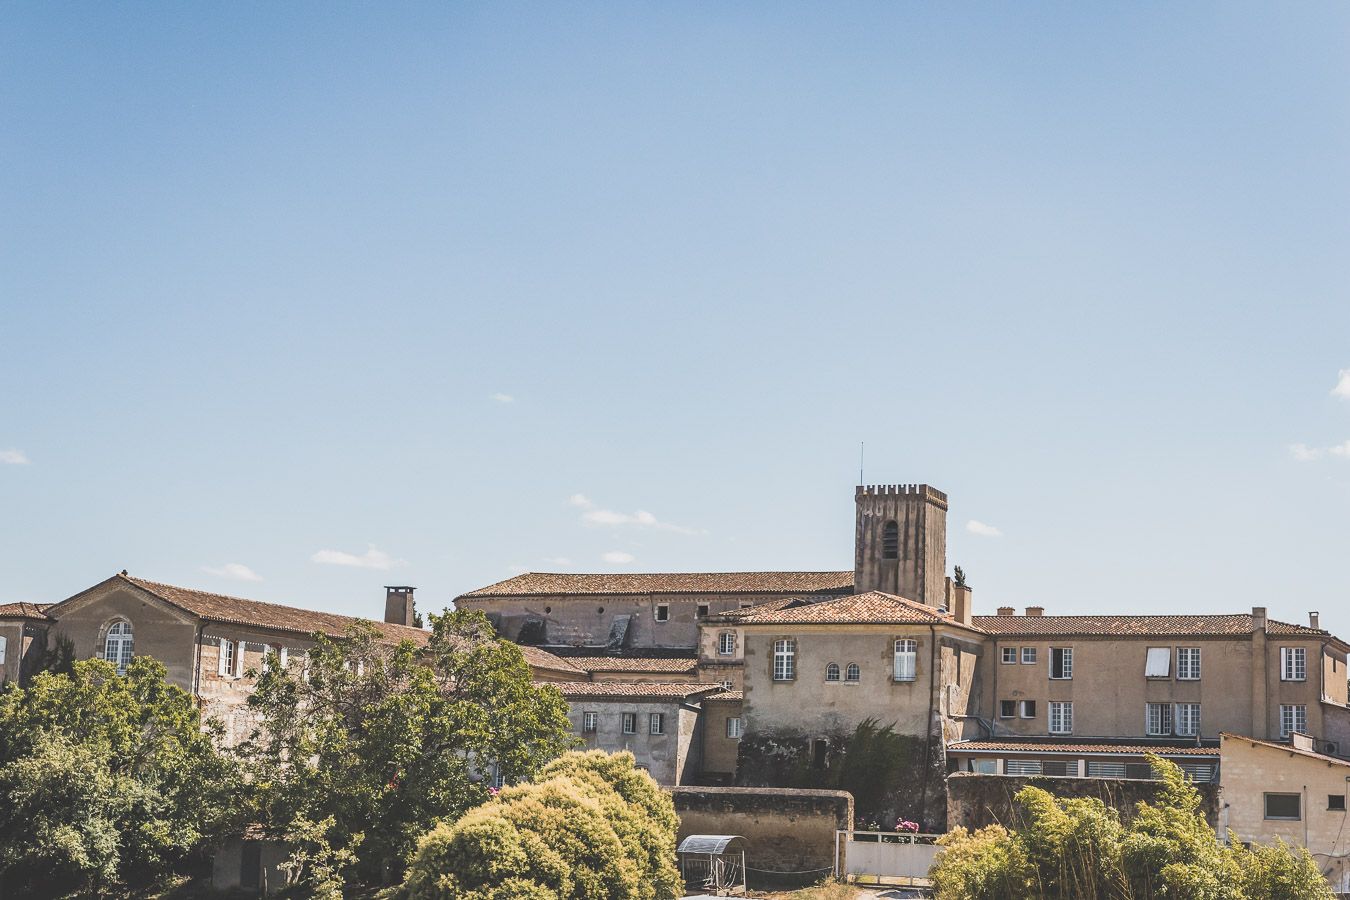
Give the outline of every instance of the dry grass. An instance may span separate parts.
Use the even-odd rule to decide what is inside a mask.
[[[765,898],[769,900],[854,900],[862,895],[854,886],[835,881],[829,881],[817,885],[796,891],[780,893],[760,894],[752,892],[751,896]]]

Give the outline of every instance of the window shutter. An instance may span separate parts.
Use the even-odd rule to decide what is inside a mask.
[[[1145,677],[1167,677],[1169,674],[1171,654],[1169,648],[1154,647],[1147,650],[1146,670]]]
[[[230,641],[224,638],[219,639],[218,664],[218,674],[223,677],[230,673],[227,670],[227,664],[228,650],[230,646]]]
[[[244,640],[240,640],[235,643],[235,671],[234,673],[236,677],[242,677],[244,673],[244,661],[246,644]]]
[[[285,670],[288,663],[288,651],[286,646],[282,645],[278,650],[281,669]]]

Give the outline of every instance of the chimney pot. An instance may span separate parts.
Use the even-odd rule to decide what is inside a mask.
[[[386,605],[384,619],[386,623],[410,626],[414,625],[414,594],[415,588],[411,586],[386,586]]]
[[[1025,611],[1025,615],[1029,617],[1040,617],[1044,615],[1044,607],[1038,606],[1028,606]]]
[[[1320,615],[1318,611],[1311,611],[1309,615],[1310,628],[1317,630],[1320,630]]]
[[[1008,617],[1016,615],[1014,607],[1003,606],[997,608],[997,615],[1000,617]]]

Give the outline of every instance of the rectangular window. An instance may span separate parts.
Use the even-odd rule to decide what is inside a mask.
[[[1182,680],[1199,680],[1201,676],[1201,648],[1195,647],[1178,647],[1177,652],[1177,679]]]
[[[1143,780],[1154,780],[1154,774],[1151,765],[1146,763],[1125,763],[1125,777],[1128,779]]]
[[[493,787],[500,789],[506,785],[506,777],[503,771],[500,767],[494,767],[493,783]]]
[[[1023,647],[1021,651],[1021,660],[1022,664],[1035,664],[1037,661],[1037,648],[1033,647]]]
[[[781,639],[774,642],[773,669],[773,681],[790,681],[795,679],[795,641],[790,639]]]
[[[1146,703],[1146,734],[1152,736],[1170,736],[1172,732],[1172,706],[1167,703]]]
[[[701,618],[709,615],[710,607],[708,603],[699,603],[697,606],[697,616]]]
[[[1000,700],[1000,718],[1014,718],[1016,714],[1016,701],[1012,700]]]
[[[736,643],[736,633],[733,631],[724,631],[719,634],[718,654],[722,656],[730,656],[734,655]]]
[[[5,663],[7,644],[7,638],[3,636],[0,636],[0,665]]]
[[[729,691],[733,690],[733,681],[728,679],[723,679],[718,682],[720,688],[724,691]]]
[[[1051,648],[1050,669],[1050,678],[1066,680],[1071,679],[1073,674],[1073,648]]]
[[[1189,762],[1181,762],[1177,765],[1189,776],[1192,781],[1199,783],[1211,783],[1214,778],[1214,766],[1210,764]]]
[[[1035,719],[1037,712],[1037,705],[1035,700],[1023,700],[1019,702],[1019,713],[1021,718],[1026,719]]]
[[[1306,648],[1281,647],[1281,681],[1306,681]]]
[[[234,642],[221,637],[220,641],[218,673],[221,677],[233,674],[234,670],[235,648]]]
[[[1147,651],[1145,677],[1150,678],[1165,678],[1170,677],[1170,671],[1171,649],[1166,647],[1149,647]]]
[[[598,712],[583,712],[583,733],[595,733],[598,729]]]
[[[1265,819],[1296,820],[1301,820],[1301,795],[1296,793],[1265,793]]]
[[[1327,805],[1328,811],[1346,811],[1346,794],[1333,794],[1328,796]]]
[[[1040,775],[1042,772],[1041,760],[1010,759],[1005,762],[1005,773],[1009,775]]]
[[[975,773],[984,774],[998,774],[998,761],[995,759],[975,759],[970,762],[970,771]]]
[[[1018,647],[1001,647],[1001,662],[1004,664],[1015,664],[1018,660]]]
[[[1280,705],[1280,732],[1281,738],[1287,738],[1292,732],[1307,733],[1307,710],[1306,705],[1299,704],[1295,705]]]
[[[893,645],[893,680],[898,681],[916,681],[916,670],[917,642],[912,639],[896,639]]]
[[[1120,762],[1094,761],[1090,760],[1086,763],[1087,776],[1101,778],[1124,778],[1126,770],[1125,764]]]
[[[665,622],[669,620],[669,604],[656,604],[654,615],[656,621],[661,622]]]
[[[622,734],[636,734],[636,723],[637,717],[636,713],[630,712],[626,712],[622,714]]]
[[[1058,760],[1044,760],[1042,763],[1042,774],[1048,776],[1077,776],[1077,771],[1078,767],[1076,761]]]
[[[649,716],[649,734],[654,735],[660,735],[664,734],[663,713],[651,713]]]
[[[730,739],[740,739],[742,735],[742,721],[740,717],[728,717],[726,720],[726,737]]]
[[[1048,705],[1049,733],[1054,734],[1071,734],[1073,729],[1073,707],[1071,702],[1050,701]]]
[[[1177,736],[1194,737],[1200,735],[1201,704],[1197,703],[1176,703],[1174,713]]]

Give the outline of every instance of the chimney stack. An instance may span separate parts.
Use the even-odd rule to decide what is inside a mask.
[[[949,605],[949,611],[957,622],[966,625],[970,625],[972,620],[972,589],[967,586],[958,586],[953,583],[950,591],[951,601]]]
[[[386,603],[384,619],[386,623],[410,626],[414,625],[414,594],[415,588],[411,586],[386,586]]]
[[[1320,630],[1320,615],[1318,611],[1311,611],[1309,614],[1310,627],[1315,630]]]
[[[1038,606],[1031,606],[1026,607],[1025,614],[1028,617],[1040,617],[1044,615],[1044,607]]]
[[[1265,631],[1267,626],[1267,607],[1252,607],[1253,631]]]
[[[997,615],[1000,617],[1010,617],[1015,615],[1015,609],[1012,607],[1003,606],[997,608]]]

